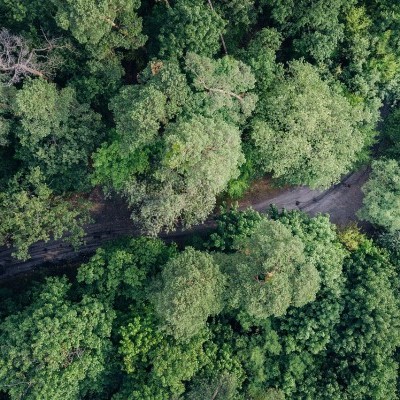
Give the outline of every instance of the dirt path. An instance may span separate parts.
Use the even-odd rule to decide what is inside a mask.
[[[139,235],[140,233],[131,221],[129,213],[124,202],[120,199],[106,200],[99,195],[96,199],[96,206],[92,213],[95,222],[85,228],[86,232],[85,243],[76,253],[69,244],[58,241],[51,241],[47,243],[39,242],[32,246],[30,250],[31,257],[28,261],[22,262],[15,259],[11,256],[12,250],[5,247],[0,247],[0,280],[34,270],[40,266],[48,264],[55,265],[89,257],[99,247],[109,241],[125,235]],[[264,183],[260,184],[261,188],[257,193],[253,193],[241,203],[241,208],[245,208],[250,205],[255,209],[262,212],[269,208],[269,204],[274,204],[280,208],[293,209],[300,209],[312,215],[319,213],[329,213],[332,222],[342,226],[357,220],[355,213],[360,208],[362,201],[361,187],[368,178],[369,169],[365,167],[347,176],[338,184],[324,191],[312,190],[306,187],[301,187],[278,189],[272,189]],[[178,231],[165,235],[159,235],[168,240],[181,240],[190,235],[203,232],[212,228],[215,224],[211,218],[205,222],[187,231]]]

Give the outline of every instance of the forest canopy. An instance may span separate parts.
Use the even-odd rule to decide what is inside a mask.
[[[62,247],[75,257],[75,262],[24,277],[0,287],[0,399],[127,400],[275,400],[294,399],[341,400],[360,399],[393,400],[399,398],[400,312],[399,295],[400,227],[400,2],[389,0],[0,0],[0,229],[0,275],[18,258],[28,270],[40,258],[33,244],[44,250],[46,263],[63,259]],[[364,181],[356,224],[335,226],[326,215],[314,215],[272,207],[264,212],[227,206],[259,186],[269,191],[316,190],[351,186],[343,177],[362,168]],[[122,237],[103,246],[99,245],[114,236],[109,227],[94,235],[92,222],[99,223],[111,203],[115,236],[121,236],[119,213],[127,212],[124,222],[135,236]],[[93,239],[83,260],[76,251],[89,237]],[[48,241],[58,249],[47,252]],[[287,206],[303,209],[299,201]],[[346,207],[338,198],[335,207]],[[59,239],[71,243],[64,248]]]

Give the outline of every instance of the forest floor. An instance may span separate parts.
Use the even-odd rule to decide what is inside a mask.
[[[11,256],[12,250],[5,247],[0,247],[0,280],[8,279],[16,275],[29,273],[40,267],[51,267],[73,262],[86,260],[99,247],[109,241],[125,235],[137,236],[141,234],[131,221],[129,212],[124,201],[119,198],[105,199],[99,190],[95,190],[89,199],[93,202],[92,215],[94,222],[85,228],[86,233],[85,244],[76,251],[67,243],[61,241],[39,242],[32,246],[30,250],[31,258],[26,261],[18,261]],[[356,211],[361,207],[363,195],[360,189],[369,176],[369,167],[364,167],[359,170],[346,176],[340,183],[324,191],[310,189],[306,187],[291,187],[275,188],[267,177],[254,183],[247,193],[239,203],[240,209],[251,207],[256,210],[262,212],[266,211],[272,203],[279,208],[292,209],[298,209],[313,215],[320,213],[326,213],[330,215],[330,219],[340,227],[346,226],[353,222],[357,222]],[[199,234],[212,228],[215,224],[212,217],[204,223],[185,231],[180,230],[159,236],[169,241],[183,241],[191,235]]]

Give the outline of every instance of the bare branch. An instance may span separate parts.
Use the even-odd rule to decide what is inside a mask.
[[[11,34],[8,30],[4,28],[0,30],[0,72],[6,79],[5,84],[10,86],[19,82],[26,76],[35,76],[47,78],[51,76],[58,64],[57,59],[53,57],[49,57],[50,52],[57,48],[62,47],[57,45],[57,39],[49,39],[42,30],[46,45],[42,48],[30,48],[26,40],[19,36]]]

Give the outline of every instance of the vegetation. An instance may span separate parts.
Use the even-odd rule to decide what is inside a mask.
[[[157,239],[141,238],[124,240],[97,251],[89,262],[80,266],[76,280],[56,277],[35,284],[29,289],[7,294],[7,301],[2,301],[0,388],[10,399],[43,397],[137,399],[203,398],[210,395],[223,399],[277,399],[292,398],[339,399],[358,398],[394,399],[398,397],[397,386],[400,310],[397,293],[399,278],[396,258],[360,233],[338,234],[326,216],[311,218],[302,213],[272,210],[270,218],[256,214],[242,213],[234,209],[226,211],[220,219],[231,221],[226,232],[220,224],[218,242],[240,239],[237,249],[229,252],[197,250],[190,247],[179,251]],[[244,238],[240,221],[251,220]]]
[[[30,282],[25,287],[0,289],[0,397],[7,399],[219,400],[324,399],[399,399],[400,310],[399,297],[400,227],[400,107],[400,7],[398,1],[387,0],[0,0],[0,246],[9,246],[14,257],[28,261],[32,243],[64,238],[77,248],[82,242],[90,217],[91,199],[100,196],[123,199],[143,237],[121,239],[100,249],[67,278],[56,275]],[[272,209],[266,214],[222,206],[213,232],[190,238],[191,246],[167,244],[155,237],[161,232],[190,227],[206,220],[229,197],[240,198],[255,179],[267,176],[274,185],[303,185],[320,190],[340,181],[343,175],[367,163],[372,167],[358,219],[371,223],[367,236],[354,225],[337,229],[325,215],[310,217],[300,212]]]

